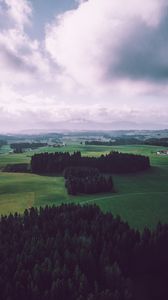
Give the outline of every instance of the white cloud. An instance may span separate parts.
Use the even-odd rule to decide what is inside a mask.
[[[149,81],[142,77],[134,79],[125,72],[123,77],[114,72],[116,65],[120,59],[118,51],[124,42],[126,46],[129,39],[135,31],[135,25],[142,24],[153,34],[161,24],[166,1],[162,0],[150,0],[146,1],[132,0],[105,0],[98,0],[78,1],[78,8],[58,16],[46,26],[46,34],[44,42],[30,37],[26,31],[27,25],[33,26],[32,20],[33,8],[27,0],[0,0],[0,101],[1,113],[0,126],[4,129],[11,126],[19,128],[23,126],[28,128],[35,127],[39,128],[57,126],[57,122],[62,122],[69,120],[75,124],[81,119],[85,124],[85,120],[100,122],[122,121],[128,119],[135,122],[148,121],[150,111],[152,122],[161,120],[165,122],[168,116],[165,110],[165,103],[168,92],[165,82],[157,84],[154,80]],[[158,106],[157,101],[156,94],[161,100]],[[131,47],[133,53],[136,47]],[[154,109],[151,110],[151,101]],[[144,39],[142,34],[141,41]]]
[[[134,25],[138,20],[150,27],[156,27],[158,24],[162,15],[166,2],[163,0],[150,0],[146,1],[132,0],[125,0],[124,5],[122,0],[114,1],[116,0],[89,0],[89,1],[81,3],[76,10],[69,11],[56,18],[56,21],[47,26],[46,31],[46,48],[55,62],[59,64],[70,77],[83,86],[93,88],[94,86],[98,88],[97,84],[102,83],[108,71],[109,63],[112,65],[119,59],[117,51],[122,41],[125,40],[132,30],[134,30]]]
[[[0,4],[2,20],[6,21],[7,16],[9,16],[9,21],[5,26],[0,29],[0,59],[1,63],[0,74],[0,78],[1,84],[5,85],[10,87],[6,90],[12,90],[12,87],[16,91],[16,86],[18,89],[18,94],[21,94],[26,91],[31,93],[36,88],[37,92],[44,87],[45,89],[45,83],[55,80],[57,71],[55,67],[53,68],[48,57],[46,55],[41,42],[35,39],[31,39],[26,32],[24,28],[26,24],[30,22],[32,11],[31,7],[28,1],[24,0],[20,0],[16,1],[12,0],[1,0]]]
[[[26,25],[30,25],[31,22],[32,8],[29,1],[24,0],[4,0],[4,4],[5,3],[7,7],[6,14],[10,19],[14,21],[15,25],[21,29]]]

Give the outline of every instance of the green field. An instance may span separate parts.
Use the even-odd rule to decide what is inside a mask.
[[[152,168],[148,171],[140,173],[123,175],[113,175],[116,192],[115,194],[110,194],[86,196],[80,196],[72,197],[68,196],[64,186],[64,180],[62,177],[42,176],[31,174],[24,174],[6,173],[0,172],[0,214],[6,214],[17,211],[22,213],[24,209],[33,206],[37,206],[48,205],[74,202],[83,204],[88,203],[95,203],[101,207],[103,211],[110,211],[115,215],[119,215],[133,227],[141,229],[145,226],[152,228],[156,225],[158,221],[168,222],[168,187],[167,183],[168,175],[168,157],[156,155],[156,151],[163,148],[152,146],[138,146],[140,145],[111,147],[107,146],[88,146],[77,144],[79,145],[70,145],[58,148],[47,147],[39,149],[35,152],[71,151],[69,152],[80,150],[83,155],[97,156],[103,153],[107,153],[112,150],[117,150],[123,152],[137,153],[150,156]],[[26,162],[30,162],[30,157],[34,152],[18,154],[9,154],[9,149],[6,145],[1,151],[0,158],[0,166],[1,168],[7,164]]]

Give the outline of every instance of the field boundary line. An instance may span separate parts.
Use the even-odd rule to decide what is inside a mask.
[[[125,196],[141,195],[150,194],[168,194],[168,191],[163,192],[159,192],[159,191],[157,192],[150,192],[134,193],[129,193],[117,195],[112,195],[100,198],[96,198],[87,200],[85,201],[79,202],[79,204],[83,204],[92,202],[101,200],[112,199],[115,197],[119,198]]]

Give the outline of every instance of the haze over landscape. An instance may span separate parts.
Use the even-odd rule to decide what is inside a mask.
[[[113,1],[95,0],[81,1],[73,0],[45,1],[35,0],[0,0],[0,111],[1,115],[0,122],[0,133],[29,131],[31,129],[42,130],[81,129],[79,130],[98,129],[164,129],[168,127],[168,106],[167,102],[168,90],[168,62],[167,55],[168,45],[167,41],[168,23],[168,3],[164,0],[124,0]]]

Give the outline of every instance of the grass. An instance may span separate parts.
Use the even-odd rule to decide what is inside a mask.
[[[147,155],[150,156],[152,167],[149,171],[134,174],[118,175],[113,175],[115,187],[117,192],[113,194],[86,195],[74,197],[68,196],[64,186],[64,180],[62,177],[42,176],[31,174],[0,173],[0,214],[6,214],[17,211],[21,213],[26,209],[33,205],[38,207],[45,205],[60,205],[62,202],[67,203],[73,202],[82,204],[89,203],[95,203],[100,206],[103,211],[110,211],[115,215],[119,215],[133,227],[141,230],[146,226],[154,228],[159,221],[168,223],[168,187],[167,183],[168,175],[168,157],[157,156],[156,151],[163,148],[152,146],[120,146],[116,147],[100,146],[68,145],[67,147],[57,148],[47,147],[39,149],[36,152],[70,151],[71,152],[79,150],[85,155],[99,155],[103,153],[107,153],[111,150],[117,150],[123,152]],[[9,154],[5,151],[0,156],[0,166],[10,163],[29,162],[31,153],[15,154]]]
[[[64,187],[64,179],[61,177],[54,177],[42,176],[31,174],[0,173],[0,213],[6,213],[13,212],[17,211],[23,213],[24,209],[33,206],[38,206],[47,204],[51,205],[52,204],[59,204],[67,200],[67,195],[66,191]],[[14,203],[11,207],[12,199]]]
[[[3,146],[0,150],[0,167],[2,167],[6,165],[6,164],[23,163],[29,163],[32,155],[35,153],[50,152],[48,153],[57,152],[69,152],[71,153],[75,151],[81,151],[82,155],[89,156],[99,156],[99,155],[108,153],[111,151],[118,151],[128,153],[140,154],[150,156],[151,160],[151,162],[163,164],[166,163],[168,164],[168,160],[167,157],[160,157],[155,153],[158,151],[163,149],[163,147],[156,146],[140,145],[117,146],[100,146],[75,144],[73,145],[69,145],[61,147],[42,147],[32,151],[19,154],[9,153],[10,148],[8,147],[10,146]]]
[[[98,201],[93,202],[98,204],[102,210],[106,212],[110,210],[114,215],[120,215],[123,220],[128,221],[129,225],[132,227],[142,230],[145,226],[151,229],[155,227],[159,221],[166,223],[168,222],[168,203],[167,205],[168,192],[161,194],[163,195],[152,192],[150,193],[140,194],[129,193],[131,194],[126,194],[126,197],[116,196],[110,199],[106,199]]]

